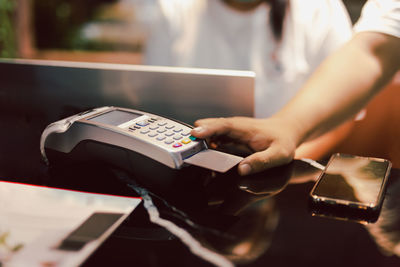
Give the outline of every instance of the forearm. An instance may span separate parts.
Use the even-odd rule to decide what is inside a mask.
[[[321,134],[335,127],[357,112],[388,82],[399,68],[400,60],[399,50],[400,42],[398,38],[376,33],[359,33],[351,41],[327,59],[316,71],[296,97],[276,115],[288,122],[289,128],[293,130],[293,135],[298,145],[307,139]]]
[[[377,33],[359,34],[337,52],[328,58],[318,69],[295,98],[278,113],[266,119],[246,118],[242,117],[207,119],[196,121],[196,128],[190,133],[197,138],[212,138],[216,143],[227,140],[244,145],[255,152],[241,161],[238,168],[240,174],[245,175],[262,171],[262,170],[287,163],[295,156],[296,147],[309,138],[327,131],[338,125],[361,109],[372,97],[382,87],[389,81],[400,66],[400,39]]]

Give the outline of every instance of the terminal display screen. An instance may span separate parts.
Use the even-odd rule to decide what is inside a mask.
[[[119,110],[114,110],[88,119],[89,120],[100,123],[115,126],[117,126],[121,124],[137,118],[143,115],[130,112]]]

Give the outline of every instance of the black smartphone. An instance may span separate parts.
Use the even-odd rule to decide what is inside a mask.
[[[337,153],[332,155],[325,169],[321,174],[310,193],[309,202],[312,214],[316,215],[348,220],[355,221],[362,223],[373,223],[378,219],[381,207],[384,199],[386,186],[391,168],[391,162],[385,159],[357,156]]]

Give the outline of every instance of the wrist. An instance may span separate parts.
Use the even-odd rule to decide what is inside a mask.
[[[286,134],[288,134],[295,145],[297,147],[305,141],[309,135],[305,123],[301,121],[298,117],[292,114],[286,114],[284,111],[273,116],[275,119],[279,120],[282,126],[286,131]]]

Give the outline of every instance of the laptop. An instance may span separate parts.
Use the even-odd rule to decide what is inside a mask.
[[[209,117],[254,116],[254,92],[255,76],[254,72],[248,71],[225,70],[134,65],[41,60],[0,59],[0,79],[1,109],[5,109],[31,113],[45,114],[49,122],[91,108],[107,105],[137,109],[182,121],[191,124],[197,119]]]

